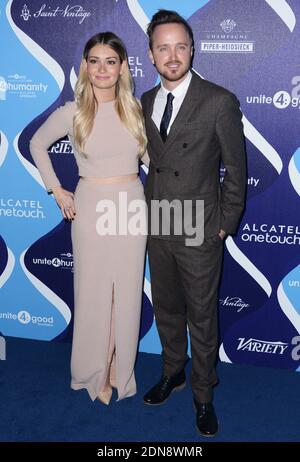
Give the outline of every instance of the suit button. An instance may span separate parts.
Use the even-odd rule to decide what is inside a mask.
[[[183,148],[187,148],[188,144],[187,146],[187,143],[183,143]]]
[[[158,168],[156,168],[156,172],[159,173],[160,171],[160,169]]]
[[[174,174],[175,176],[179,176],[179,172],[177,171],[175,171]]]

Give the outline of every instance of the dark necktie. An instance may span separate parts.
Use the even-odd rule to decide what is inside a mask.
[[[170,121],[172,116],[173,106],[173,101],[174,97],[172,93],[170,91],[167,96],[167,101],[163,115],[160,126],[160,132],[162,140],[165,142],[167,138],[167,132]]]

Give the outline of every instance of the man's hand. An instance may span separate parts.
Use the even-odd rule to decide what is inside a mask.
[[[225,236],[226,236],[226,232],[222,229],[220,229],[219,233],[218,233],[221,239],[224,240]]]

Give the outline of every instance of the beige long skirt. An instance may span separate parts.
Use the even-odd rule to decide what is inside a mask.
[[[105,388],[109,376],[111,364],[115,367],[115,383],[118,393],[118,400],[134,395],[136,391],[134,371],[140,324],[146,240],[146,227],[141,222],[146,219],[145,200],[143,186],[139,178],[130,181],[116,184],[99,184],[86,179],[80,179],[75,192],[76,217],[72,223],[72,238],[74,262],[74,326],[71,361],[71,388],[75,390],[86,388],[91,399],[95,400],[99,392]],[[125,213],[125,204],[136,204],[135,211]],[[131,232],[125,232],[128,223],[131,219]],[[115,226],[113,213],[114,205],[116,222]],[[110,231],[106,234],[108,227]]]

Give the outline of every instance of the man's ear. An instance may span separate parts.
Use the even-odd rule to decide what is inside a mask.
[[[150,48],[148,51],[149,60],[150,59],[153,65],[155,65],[155,60],[154,62],[153,54]]]

